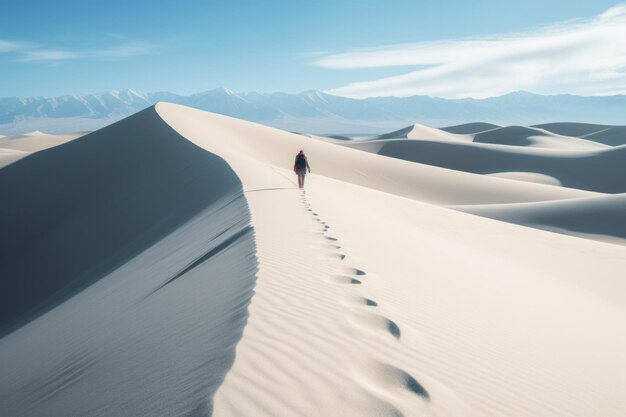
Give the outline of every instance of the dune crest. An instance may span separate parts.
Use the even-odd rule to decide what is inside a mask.
[[[0,271],[3,287],[0,303],[0,360],[4,367],[0,379],[0,402],[3,412],[12,416],[53,415],[134,415],[211,414],[212,396],[234,359],[234,349],[247,319],[247,306],[251,298],[257,265],[250,215],[239,178],[221,158],[196,147],[165,124],[152,107],[105,128],[67,143],[32,154],[0,170],[0,187],[6,199],[0,208],[3,236],[0,246]]]

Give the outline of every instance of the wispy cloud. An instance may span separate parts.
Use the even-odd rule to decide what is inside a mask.
[[[21,59],[24,61],[58,61],[78,59],[116,59],[151,54],[157,49],[155,45],[144,42],[131,42],[120,44],[102,48],[83,50],[61,49],[45,49],[47,48],[27,50],[21,53]]]
[[[111,58],[120,58],[151,54],[157,49],[155,45],[145,42],[132,42],[113,46],[93,51],[91,55],[96,58],[102,59]]]
[[[582,19],[564,22],[522,33],[497,35],[480,38],[448,40],[395,45],[328,55],[313,61],[314,65],[332,69],[346,69],[417,65],[423,68],[402,75],[351,84],[328,91],[333,94],[354,97],[428,95],[451,98],[466,97],[487,97],[519,90],[528,90],[543,94],[564,93],[592,95],[626,93],[626,5],[618,5],[591,19]]]
[[[81,54],[66,50],[44,49],[35,49],[37,50],[24,51],[21,56],[22,61],[58,61],[79,58]]]
[[[10,41],[0,39],[0,53],[7,52],[13,52],[25,49],[32,47],[32,45],[28,43],[24,42]]]

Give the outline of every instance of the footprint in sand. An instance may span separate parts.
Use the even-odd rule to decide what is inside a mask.
[[[330,277],[330,281],[335,283],[342,284],[346,284],[359,285],[363,283],[359,280],[351,277],[338,275],[340,276],[336,276]]]
[[[411,396],[417,397],[424,401],[430,401],[430,394],[412,375],[401,369],[391,365],[376,361],[370,360],[366,360],[361,362],[354,372],[358,377],[359,382],[376,390],[380,390],[392,396],[402,396],[406,397]]]
[[[368,298],[360,296],[348,296],[344,297],[343,301],[346,306],[354,307],[354,306],[358,307],[362,306],[373,307],[379,306],[377,302]]]
[[[389,334],[399,340],[401,336],[401,331],[398,325],[393,321],[383,316],[369,312],[354,312],[350,314],[349,321],[356,325],[373,332],[383,332]]]
[[[345,267],[341,269],[344,274],[359,276],[364,276],[367,274],[364,271],[356,268],[350,267]]]
[[[319,255],[319,259],[332,260],[337,260],[342,261],[346,258],[345,254],[338,253],[334,251],[328,251],[330,252],[323,253]]]

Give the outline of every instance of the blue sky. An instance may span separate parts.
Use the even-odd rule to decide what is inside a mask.
[[[144,92],[165,91],[188,94],[223,86],[237,91],[294,92],[316,89],[353,97],[424,94],[443,97],[485,97],[522,89],[546,94],[569,93],[589,95],[626,93],[626,47],[621,46],[626,36],[626,6],[614,1],[539,0],[511,1],[351,1],[159,1],[5,1],[0,20],[0,97],[65,94],[131,88]]]

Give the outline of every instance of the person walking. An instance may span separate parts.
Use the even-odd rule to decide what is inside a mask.
[[[303,151],[304,150],[300,150],[295,159],[294,167],[294,171],[298,177],[298,183],[299,189],[303,189],[304,185],[305,177],[308,169],[309,174],[311,171],[308,161]]]

